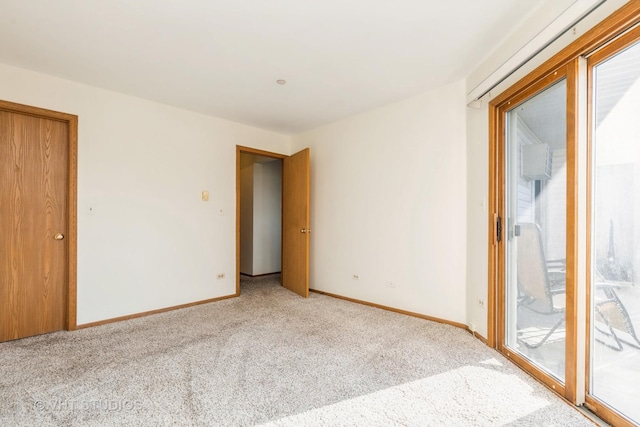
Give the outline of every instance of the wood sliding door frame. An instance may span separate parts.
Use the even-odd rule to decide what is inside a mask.
[[[587,58],[587,81],[588,117],[594,118],[594,68],[632,45],[640,41],[640,27],[636,27],[595,52]],[[586,406],[596,413],[605,421],[615,426],[633,426],[632,422],[624,417],[604,402],[590,394],[591,388],[589,364],[585,365],[586,392]],[[587,227],[589,231],[593,230],[593,183],[594,175],[593,126],[588,126],[587,163],[587,204],[589,208],[587,214]],[[587,274],[587,326],[591,322],[590,315],[592,311],[591,283],[592,275]],[[590,249],[587,253],[587,264],[590,271],[593,264],[592,253]],[[587,247],[591,248],[593,242],[590,231],[587,236]],[[587,342],[591,342],[591,328],[587,328]],[[587,357],[589,361],[591,356],[587,346]]]
[[[618,425],[634,425],[608,406],[588,394],[588,354],[577,345],[583,341],[588,352],[590,303],[590,274],[586,274],[591,268],[591,205],[592,175],[591,128],[590,123],[592,112],[592,70],[594,65],[640,39],[640,0],[632,0],[489,102],[489,146],[488,307],[488,345],[506,353],[515,362],[571,403],[585,404],[605,421]],[[556,73],[566,73],[567,81],[567,300],[566,314],[567,322],[565,387],[521,357],[511,354],[503,345],[505,323],[500,305],[504,298],[504,257],[500,255],[505,243],[497,241],[497,217],[504,214],[504,202],[500,195],[505,182],[504,171],[504,112],[516,104],[530,97],[553,82]],[[577,320],[586,318],[584,330],[579,330]],[[579,226],[586,230],[586,236],[581,241]],[[584,278],[585,290],[578,284],[578,278]],[[580,170],[581,162],[587,167]]]
[[[0,101],[0,110],[4,111],[62,122],[66,123],[68,131],[67,145],[68,155],[67,180],[67,198],[66,203],[67,219],[67,228],[65,238],[66,242],[66,271],[65,320],[64,324],[66,330],[75,330],[77,326],[77,169],[78,117],[74,115],[25,105],[6,101]]]
[[[240,203],[241,187],[240,182],[241,158],[241,154],[250,154],[263,156],[281,160],[288,157],[290,157],[286,155],[238,145],[236,147],[236,292],[236,296],[240,296]]]
[[[571,89],[578,77],[577,60],[553,71],[497,106],[496,113],[500,123],[499,129],[505,129],[505,117],[507,113],[546,89],[566,79],[566,111],[567,121],[566,125],[567,169],[566,216],[566,309],[565,380],[564,384],[523,357],[513,352],[506,344],[504,339],[506,335],[505,306],[504,302],[506,297],[505,268],[506,264],[505,237],[494,245],[498,269],[496,273],[497,283],[497,302],[494,306],[497,310],[497,331],[496,348],[525,370],[533,374],[536,378],[571,402],[575,402],[575,352],[576,304],[575,300],[577,267],[574,253],[576,245],[575,240],[577,218],[576,191],[576,146],[577,142],[576,121],[569,118],[577,109],[577,92]],[[501,217],[503,225],[507,223],[506,202],[501,190],[506,188],[505,163],[506,134],[501,131],[496,134],[495,152],[501,160],[496,169],[495,193],[497,210],[497,216]],[[502,232],[503,236],[509,232],[506,228]]]

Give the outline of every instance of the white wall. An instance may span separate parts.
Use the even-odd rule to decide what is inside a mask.
[[[241,273],[253,276],[281,272],[281,248],[282,236],[281,232],[282,218],[282,161],[249,154],[241,154],[241,182],[240,269]]]
[[[487,248],[489,235],[487,207],[488,199],[488,136],[489,132],[488,119],[488,112],[486,108],[480,109],[467,108],[467,121],[466,125],[467,135],[467,198],[468,209],[467,216],[467,239],[466,256],[468,261],[467,268],[467,308],[468,322],[473,324],[478,332],[485,338],[487,329],[487,312],[488,252]],[[483,301],[482,306],[478,301]]]
[[[78,239],[78,323],[81,324],[235,293],[235,192],[236,144],[289,154],[290,137],[104,90],[99,89],[16,68],[0,65],[0,99],[79,115]],[[210,202],[201,202],[201,190],[209,190]],[[87,215],[88,205],[94,207],[95,215]],[[225,273],[225,279],[216,280],[216,273]]]
[[[505,34],[503,41],[497,46],[490,47],[485,58],[467,78],[467,91],[469,92],[490,76],[493,72],[506,62],[520,49],[540,33],[552,22],[560,15],[574,4],[577,0],[547,0],[534,10],[527,16],[523,16],[521,22],[517,24],[510,32]]]
[[[466,220],[467,164],[465,122],[465,82],[458,82],[421,95],[346,119],[294,137],[292,153],[309,146],[311,155],[311,288],[462,323],[466,323]],[[351,278],[355,273],[359,280]]]
[[[485,96],[482,100],[480,109],[467,108],[467,119],[466,123],[467,135],[468,173],[467,180],[468,186],[467,201],[469,208],[467,220],[467,257],[469,261],[467,273],[468,288],[467,293],[467,304],[468,322],[473,322],[481,335],[486,337],[487,325],[486,301],[488,291],[487,286],[488,234],[487,230],[488,214],[485,206],[488,194],[488,102],[522,78],[556,53],[582,35],[592,27],[626,3],[626,0],[608,0],[575,27],[575,32],[569,31]],[[490,73],[491,67],[497,67],[521,46],[512,40],[520,40],[523,44],[530,35],[544,28],[555,17],[551,14],[537,12],[515,32],[484,61],[467,79],[467,89],[471,90],[483,78]],[[555,0],[549,0],[550,8],[554,4]],[[484,307],[479,304],[479,300],[484,301]]]
[[[273,160],[267,162],[255,163],[254,167],[253,234],[253,275],[259,275],[281,272],[282,234],[282,160]]]
[[[235,293],[235,144],[287,154],[310,146],[312,166],[311,283],[312,288],[464,323],[473,322],[486,337],[486,310],[477,303],[487,295],[487,197],[488,101],[621,5],[625,0],[609,0],[576,28],[576,34],[568,33],[484,98],[480,109],[465,108],[465,93],[519,46],[512,41],[527,38],[535,27],[543,28],[550,18],[540,12],[510,37],[466,80],[296,136],[290,137],[0,64],[0,99],[79,115],[78,324],[86,323]],[[202,189],[210,191],[210,202],[199,200]],[[226,273],[224,280],[215,280],[216,273]],[[90,205],[96,214],[86,214]]]

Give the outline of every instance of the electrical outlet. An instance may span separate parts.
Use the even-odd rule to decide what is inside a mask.
[[[485,304],[485,303],[483,299],[478,299],[478,304],[479,306],[484,308]]]
[[[225,274],[223,273],[219,273],[218,275],[217,273],[217,278],[218,280],[223,279],[225,278]]]
[[[354,273],[352,277],[354,281],[355,280],[359,280],[360,279],[359,275],[355,274]]]
[[[469,322],[469,328],[473,334],[474,333],[476,332],[476,326],[474,322]]]

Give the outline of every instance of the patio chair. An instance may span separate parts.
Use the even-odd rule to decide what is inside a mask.
[[[553,315],[557,316],[565,313],[565,303],[566,283],[563,263],[559,260],[548,263],[545,258],[540,227],[533,223],[519,223],[519,234],[517,238],[517,256],[518,306],[543,315]],[[518,335],[518,341],[529,348],[537,348],[544,344],[565,321],[565,316],[561,317],[536,343],[531,343],[525,340],[521,330]]]
[[[609,285],[605,283],[595,285],[597,288],[602,290],[606,298],[595,302],[594,310],[595,312],[595,320],[604,326],[604,330],[597,322],[594,326],[597,331],[610,338],[609,343],[595,335],[595,340],[614,350],[619,351],[623,350],[623,343],[636,348],[640,349],[640,340],[636,333],[630,317],[622,302],[614,289],[614,285]]]

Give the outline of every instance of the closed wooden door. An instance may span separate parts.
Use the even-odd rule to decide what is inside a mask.
[[[282,283],[284,287],[306,298],[309,292],[309,241],[310,237],[309,218],[310,183],[310,153],[308,148],[288,157],[283,159],[283,247],[282,270]]]
[[[0,110],[0,341],[4,341],[57,331],[65,328],[66,317],[67,265],[67,200],[69,154],[68,149],[68,123],[27,114]]]

